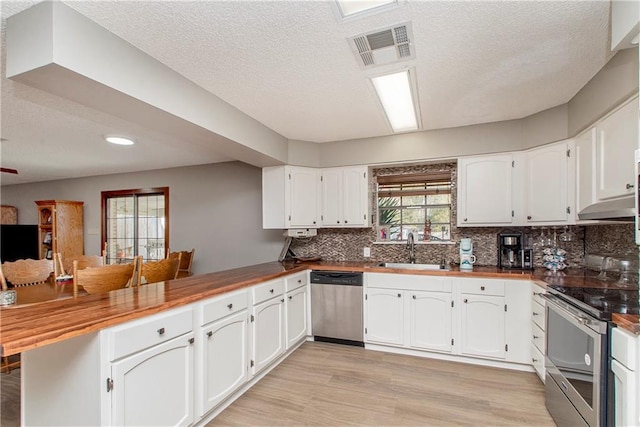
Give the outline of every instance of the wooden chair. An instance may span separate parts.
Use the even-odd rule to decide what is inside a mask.
[[[56,257],[58,261],[59,266],[57,267],[61,274],[69,274],[73,272],[73,267],[74,261],[78,261],[78,269],[80,270],[91,267],[100,267],[106,265],[105,256],[93,255],[82,255],[74,258],[68,259],[63,260],[59,252]]]
[[[44,283],[48,282],[57,270],[52,260],[44,259],[39,260],[29,259],[25,259],[12,262],[6,262],[2,264],[2,270],[5,280],[15,287],[22,286],[26,286]]]
[[[173,257],[158,261],[150,261],[142,264],[138,270],[138,277],[135,283],[142,284],[142,278],[144,278],[144,283],[153,283],[176,279],[178,276],[181,258],[182,253],[178,253],[178,257]]]
[[[80,270],[77,259],[73,264],[73,285],[74,295],[77,295],[79,286],[83,287],[87,293],[92,294],[106,292],[127,287],[135,278],[134,271],[137,263],[127,264],[106,265],[98,267],[91,267]]]
[[[186,251],[170,252],[169,253],[166,258],[173,258],[171,257],[177,258],[180,253],[181,256],[180,265],[177,278],[187,277],[192,275],[191,271],[193,259],[195,252],[195,248],[190,251]]]

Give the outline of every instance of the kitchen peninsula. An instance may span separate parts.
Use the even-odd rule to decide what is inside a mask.
[[[461,284],[470,279],[498,279],[520,288],[529,284],[544,285],[544,274],[518,271],[504,272],[492,267],[476,267],[473,272],[404,270],[381,267],[374,263],[322,262],[306,264],[284,264],[272,262],[263,264],[116,291],[110,293],[0,310],[2,355],[22,353],[24,382],[24,423],[31,424],[43,422],[66,424],[116,425],[142,422],[141,418],[127,418],[136,414],[124,400],[123,388],[132,386],[125,374],[118,378],[120,365],[138,366],[157,347],[165,346],[159,354],[170,354],[173,368],[181,363],[190,368],[181,370],[188,380],[174,377],[170,368],[162,374],[168,390],[175,390],[179,394],[188,388],[187,397],[178,401],[180,419],[175,420],[177,424],[205,423],[298,347],[311,333],[308,321],[304,320],[302,334],[295,335],[288,332],[289,320],[300,315],[308,316],[308,270],[313,269],[362,271],[367,275],[385,276],[406,275],[411,277],[459,279]],[[239,344],[239,363],[244,363],[243,378],[229,389],[215,393],[197,378],[204,376],[207,346],[225,336],[216,334],[228,327],[240,327],[231,334],[245,340]],[[277,344],[275,349],[256,338],[266,330],[247,326],[254,315],[257,320],[263,312],[276,316]],[[290,311],[287,305],[296,300],[296,295],[302,295],[301,312]],[[55,409],[62,403],[78,406],[62,415]],[[248,350],[255,365],[247,376]],[[577,286],[585,283],[577,276],[566,276]],[[533,370],[529,364],[514,364],[517,369]],[[269,349],[264,359],[258,354],[265,344]],[[79,398],[71,402],[67,399],[71,392]],[[168,410],[175,410],[175,404],[169,404]],[[157,387],[157,375],[151,383]],[[145,403],[136,401],[137,408]],[[524,305],[531,306],[529,299]]]

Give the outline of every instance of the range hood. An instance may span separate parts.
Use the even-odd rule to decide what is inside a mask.
[[[631,196],[618,199],[596,203],[587,207],[578,213],[578,218],[581,220],[605,220],[628,221],[633,221],[636,214],[634,197]]]

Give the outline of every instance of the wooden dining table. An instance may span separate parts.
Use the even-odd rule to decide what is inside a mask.
[[[50,281],[36,285],[15,287],[9,289],[16,291],[16,303],[4,306],[0,306],[0,308],[5,309],[20,307],[27,305],[62,299],[74,298],[73,287],[72,281],[61,282]],[[80,296],[89,295],[81,287],[76,296]]]

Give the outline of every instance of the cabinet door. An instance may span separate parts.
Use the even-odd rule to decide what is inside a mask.
[[[403,319],[403,291],[371,288],[367,290],[366,301],[366,305],[367,309],[366,318],[365,338],[367,342],[390,344],[403,345],[404,320]]]
[[[343,225],[342,200],[342,178],[343,176],[341,168],[322,169],[322,178],[321,182],[322,194],[322,225],[329,227],[338,227]]]
[[[528,151],[526,155],[527,170],[526,199],[526,223],[567,222],[569,217],[568,184],[568,144],[564,142]]]
[[[468,158],[459,158],[458,163],[458,226],[485,224],[509,224],[513,222],[512,209],[512,179],[513,157],[509,154],[504,155],[487,156]]]
[[[433,292],[421,292],[413,291],[409,300],[410,314],[410,346],[415,348],[447,352],[451,352],[452,348],[452,318],[453,310],[451,293]]]
[[[290,214],[289,225],[292,227],[316,227],[319,225],[318,218],[319,209],[318,186],[319,180],[317,170],[312,168],[306,168],[290,167],[288,180],[289,186],[289,210]]]
[[[284,297],[278,297],[264,302],[253,307],[252,356],[253,368],[252,372],[254,375],[268,365],[285,351],[285,343],[283,322],[284,316]]]
[[[638,112],[637,99],[626,105],[601,122],[597,127],[598,134],[597,147],[597,198],[600,200],[633,194],[633,186],[636,180],[634,176],[634,152],[638,147]]]
[[[637,373],[629,370],[616,360],[611,360],[611,367],[614,377],[614,381],[615,421],[615,426],[630,426],[637,425],[640,420],[640,416],[637,403],[639,398],[637,386]]]
[[[131,356],[113,364],[111,368],[113,384],[111,400],[112,424],[120,426],[187,426],[193,422],[193,333],[189,333]],[[162,387],[158,387],[160,377],[162,381]]]
[[[303,287],[287,294],[286,301],[286,349],[288,349],[297,343],[307,335],[307,287]]]
[[[248,360],[247,311],[243,310],[235,314],[201,329],[202,355],[203,363],[201,373],[202,409],[200,415],[202,416],[247,381],[248,373]]]
[[[342,193],[343,209],[343,220],[345,226],[365,226],[367,223],[368,201],[368,192],[367,167],[351,167],[349,168],[343,168],[343,189]]]
[[[501,359],[505,359],[505,318],[504,297],[462,294],[463,302],[461,306],[461,348],[464,355],[487,357]]]
[[[595,127],[590,130],[576,139],[576,211],[579,212],[596,201],[596,137],[597,133]]]

